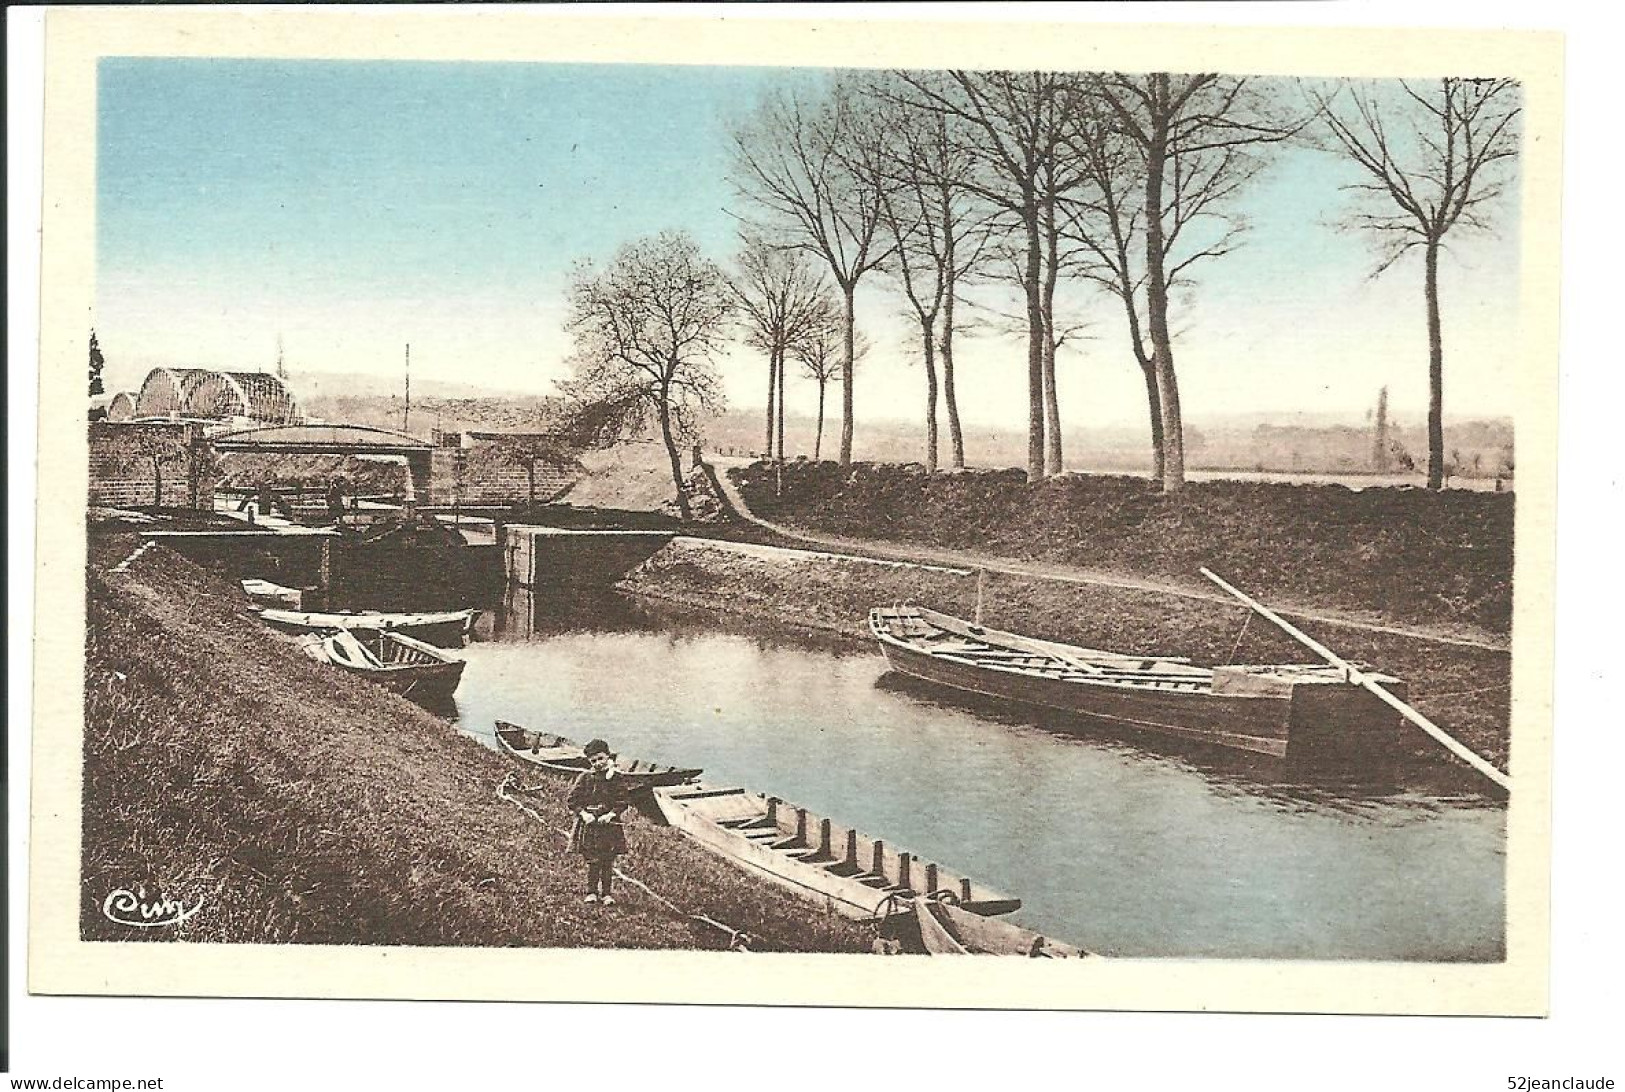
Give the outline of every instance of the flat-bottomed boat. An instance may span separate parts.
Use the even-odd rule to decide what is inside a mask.
[[[422,705],[438,707],[450,702],[466,666],[465,662],[432,645],[398,633],[341,629],[331,634],[307,634],[300,639],[301,646],[312,658],[377,683]]]
[[[738,866],[779,884],[848,917],[866,921],[882,913],[892,897],[945,892],[964,910],[979,915],[1005,914],[1020,908],[1020,900],[1003,895],[954,872],[776,798],[736,788],[697,784],[654,789],[654,796],[666,821],[694,840]]]
[[[314,632],[355,629],[377,632],[395,632],[446,647],[461,647],[471,630],[478,611],[474,609],[426,612],[300,611],[266,607],[257,612],[264,621],[282,628],[298,632]]]
[[[580,744],[561,736],[535,732],[507,722],[496,721],[496,736],[499,749],[513,758],[553,773],[574,776],[587,771],[590,765]],[[699,768],[683,768],[635,760],[618,768],[617,776],[625,777],[627,785],[634,790],[683,784],[695,780],[703,771]]]
[[[1180,658],[1119,654],[1036,639],[984,627],[928,609],[907,605],[871,609],[868,622],[892,670],[927,682],[978,695],[1073,713],[1115,724],[1282,758],[1329,759],[1366,758],[1392,752],[1400,740],[1400,715],[1330,664],[1303,664],[1195,666]],[[1399,699],[1405,696],[1404,685],[1389,675],[1364,673]]]

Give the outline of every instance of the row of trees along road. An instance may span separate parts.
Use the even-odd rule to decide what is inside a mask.
[[[577,270],[568,325],[577,343],[575,390],[658,421],[679,484],[678,441],[721,396],[714,360],[740,316],[747,342],[769,360],[765,450],[783,459],[785,365],[793,358],[819,386],[818,456],[822,445],[824,394],[831,380],[842,385],[841,464],[852,462],[855,367],[865,348],[854,319],[857,289],[879,275],[895,284],[918,335],[925,376],[926,464],[938,468],[939,402],[946,412],[951,467],[965,463],[954,376],[954,346],[967,284],[1007,284],[1020,293],[1027,346],[1028,478],[1037,481],[1063,469],[1055,354],[1075,330],[1055,313],[1057,284],[1071,279],[1098,289],[1124,315],[1127,354],[1144,379],[1155,477],[1166,492],[1179,492],[1185,480],[1182,410],[1175,359],[1175,302],[1194,289],[1193,271],[1232,252],[1244,239],[1241,197],[1275,152],[1288,145],[1318,149],[1350,163],[1358,180],[1348,186],[1346,228],[1373,235],[1382,252],[1375,277],[1412,249],[1423,249],[1429,344],[1429,486],[1443,486],[1442,336],[1437,262],[1451,231],[1487,228],[1517,149],[1518,86],[1504,79],[1309,83],[1211,74],[1019,73],[945,71],[842,74],[814,90],[796,84],[771,93],[732,128],[733,178],[743,226],[737,273],[729,278],[687,236],[670,233],[623,248],[608,271]]]

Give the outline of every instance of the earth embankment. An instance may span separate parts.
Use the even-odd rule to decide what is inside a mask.
[[[539,822],[496,795],[513,764],[414,704],[309,659],[247,614],[230,582],[160,546],[146,550],[122,571],[107,571],[136,544],[132,535],[93,544],[88,579],[81,934],[88,940],[173,939],[220,942],[663,948],[727,948],[731,938],[626,886],[613,910],[581,904],[582,863],[564,847],[566,785],[531,775],[531,807],[548,822]],[[831,916],[741,873],[665,828],[640,819],[631,825],[632,854],[621,867],[690,915],[704,915],[750,934],[757,950],[867,951],[872,929]],[[175,929],[133,929],[108,920],[101,908],[110,892],[140,885],[150,897],[203,903],[200,912]]]
[[[926,474],[922,467],[857,464],[847,470],[828,462],[788,464],[780,477],[764,462],[732,472],[753,513],[789,527],[857,539],[968,551],[989,557],[1054,562],[1094,572],[1212,593],[1197,571],[1207,566],[1275,607],[1334,612],[1397,626],[1422,626],[1503,641],[1511,626],[1514,495],[1382,487],[1357,491],[1336,485],[1311,486],[1237,482],[1190,483],[1182,494],[1167,497],[1142,478],[1066,475],[1033,485],[1017,470]]]

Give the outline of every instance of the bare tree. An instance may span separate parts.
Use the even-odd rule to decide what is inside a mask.
[[[820,319],[807,330],[804,336],[791,346],[791,353],[802,367],[803,374],[818,384],[818,409],[813,460],[820,460],[825,417],[827,385],[832,381],[840,383],[843,369],[844,319],[838,305],[827,300]],[[860,362],[867,350],[867,345],[861,335],[855,344],[855,356]]]
[[[680,512],[684,520],[692,517],[681,470],[678,441],[693,438],[700,415],[717,411],[722,403],[721,386],[713,358],[726,343],[734,306],[733,293],[722,270],[702,254],[696,242],[683,232],[667,232],[622,246],[604,271],[584,262],[573,271],[566,328],[574,340],[574,377],[567,389],[578,401],[624,407],[626,424],[656,419],[669,459]]]
[[[734,181],[740,193],[768,215],[770,234],[825,261],[843,297],[845,326],[842,369],[843,415],[840,463],[850,466],[854,425],[853,367],[856,347],[855,291],[863,276],[879,267],[887,255],[881,224],[880,180],[864,168],[873,156],[852,151],[879,140],[872,117],[851,82],[836,80],[825,97],[813,102],[804,94],[790,90],[769,95],[751,117],[734,129]]]
[[[1131,315],[1131,335],[1138,360],[1150,355],[1150,376],[1155,380],[1160,426],[1160,478],[1164,492],[1174,493],[1184,488],[1184,433],[1170,322],[1170,290],[1193,263],[1232,251],[1245,224],[1234,216],[1223,216],[1224,205],[1261,167],[1260,150],[1293,136],[1303,124],[1284,115],[1272,98],[1270,85],[1257,79],[1209,74],[1106,74],[1091,78],[1095,101],[1108,124],[1097,127],[1100,135],[1121,141],[1132,158],[1133,171],[1121,172],[1120,152],[1107,157],[1117,165],[1106,175],[1093,181],[1135,179],[1139,201],[1130,202],[1124,189],[1115,190],[1116,216],[1125,218],[1101,254]],[[1137,276],[1119,239],[1131,237],[1137,227],[1143,245],[1144,269]],[[1140,336],[1138,293],[1143,286],[1146,342]],[[1139,204],[1137,226],[1128,210]]]
[[[934,471],[938,466],[937,363],[941,364],[940,390],[948,424],[951,467],[964,468],[963,430],[958,411],[953,352],[958,323],[959,286],[981,259],[990,237],[986,208],[962,182],[974,168],[963,126],[911,95],[909,87],[894,76],[880,76],[871,85],[872,93],[885,104],[882,115],[888,139],[881,147],[881,169],[889,183],[883,190],[883,212],[895,246],[889,268],[894,272],[918,324],[927,383],[927,467]]]
[[[1091,181],[1086,194],[1065,208],[1063,232],[1078,243],[1088,257],[1080,265],[1080,274],[1115,297],[1124,309],[1131,352],[1144,381],[1147,399],[1154,481],[1161,485],[1164,476],[1165,446],[1155,356],[1145,336],[1144,209],[1143,200],[1144,166],[1133,146],[1116,129],[1115,122],[1097,110],[1085,110],[1072,118],[1066,142],[1068,152]],[[1208,172],[1185,171],[1181,175],[1187,195],[1178,205],[1186,221],[1202,215],[1217,194],[1214,185],[1195,186],[1192,179],[1208,176]],[[1165,234],[1177,240],[1180,231]]]
[[[1028,476],[1031,481],[1043,479],[1052,460],[1046,444],[1047,429],[1047,420],[1060,418],[1054,403],[1053,354],[1045,347],[1051,342],[1046,290],[1046,204],[1073,182],[1065,168],[1054,160],[1064,119],[1074,108],[1080,85],[1074,76],[1042,72],[972,72],[924,73],[901,71],[893,75],[908,91],[909,100],[946,118],[966,136],[959,145],[968,156],[960,184],[999,211],[1023,244],[1018,275],[1027,304],[1029,417]]]
[[[784,459],[784,401],[785,363],[789,348],[803,339],[814,326],[826,318],[827,286],[804,252],[772,246],[756,235],[746,234],[737,260],[738,272],[731,282],[745,323],[747,344],[768,354],[769,367],[765,438],[767,455],[774,458],[775,432],[777,439],[777,459]]]
[[[1490,206],[1503,194],[1510,173],[1504,169],[1517,156],[1521,89],[1512,80],[1445,78],[1431,84],[1347,82],[1334,93],[1310,90],[1330,146],[1358,166],[1363,180],[1350,186],[1358,201],[1348,225],[1375,235],[1383,252],[1373,276],[1380,275],[1413,249],[1422,248],[1429,348],[1428,489],[1442,489],[1446,475],[1443,429],[1443,345],[1438,286],[1438,262],[1447,235],[1455,229],[1488,231]]]

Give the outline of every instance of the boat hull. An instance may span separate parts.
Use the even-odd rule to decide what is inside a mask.
[[[912,914],[906,917],[917,931],[917,942],[925,954],[936,955],[976,954],[1014,956],[1029,958],[1082,958],[1091,955],[1087,951],[1024,928],[1008,921],[969,913],[950,903],[927,899],[914,899]]]
[[[341,664],[334,665],[349,674],[375,683],[415,702],[430,707],[442,707],[451,701],[459,683],[465,664],[461,661],[429,665],[417,665],[387,670],[364,670]]]
[[[511,757],[535,768],[564,776],[578,776],[590,769],[590,764],[580,746],[562,737],[549,736],[499,721],[495,733],[500,750]],[[622,777],[633,791],[678,785],[694,781],[703,771],[699,768],[664,767],[634,759],[629,765],[619,769],[617,776]]]
[[[443,648],[459,648],[471,631],[476,610],[411,614],[379,612],[305,612],[270,608],[259,611],[261,619],[289,632],[322,632],[337,629],[358,629],[376,632],[399,633]]]
[[[341,640],[361,644],[347,630],[328,637],[308,633],[298,638],[307,655],[355,677],[367,680],[433,710],[442,710],[451,704],[466,663],[426,643],[395,633],[379,633],[373,638],[378,650],[358,661],[343,654],[344,650],[332,646]]]
[[[654,796],[668,824],[737,866],[824,906],[828,911],[860,921],[883,917],[894,898],[943,889],[955,896],[966,912],[982,915],[1008,914],[1020,908],[1020,900],[990,891],[945,870],[852,832],[833,837],[830,822],[773,799],[778,814],[739,823],[723,821],[688,802],[718,797],[737,798],[742,805],[768,799],[739,790],[695,785],[654,790]]]
[[[1278,757],[1287,755],[1291,724],[1291,700],[1265,697],[1204,698],[1198,702],[1176,692],[1156,694],[1054,679],[1043,679],[947,661],[924,652],[890,644],[882,645],[889,667],[900,674],[967,693],[1067,712],[1132,728],[1172,735]]]
[[[1061,711],[1113,726],[1147,732],[1284,759],[1332,763],[1364,762],[1396,753],[1400,742],[1400,721],[1396,713],[1359,686],[1327,680],[1324,671],[1287,666],[1203,670],[1160,660],[1163,681],[1157,685],[1126,685],[1109,677],[1092,678],[1077,670],[1043,672],[980,662],[921,649],[889,632],[884,611],[871,614],[871,626],[892,671],[927,683],[1012,703]],[[1105,654],[976,629],[954,619],[921,610],[920,616],[952,625],[996,645],[1006,639],[1025,653],[1055,650],[1074,662]],[[1384,686],[1402,700],[1407,694],[1403,683],[1384,677]]]

